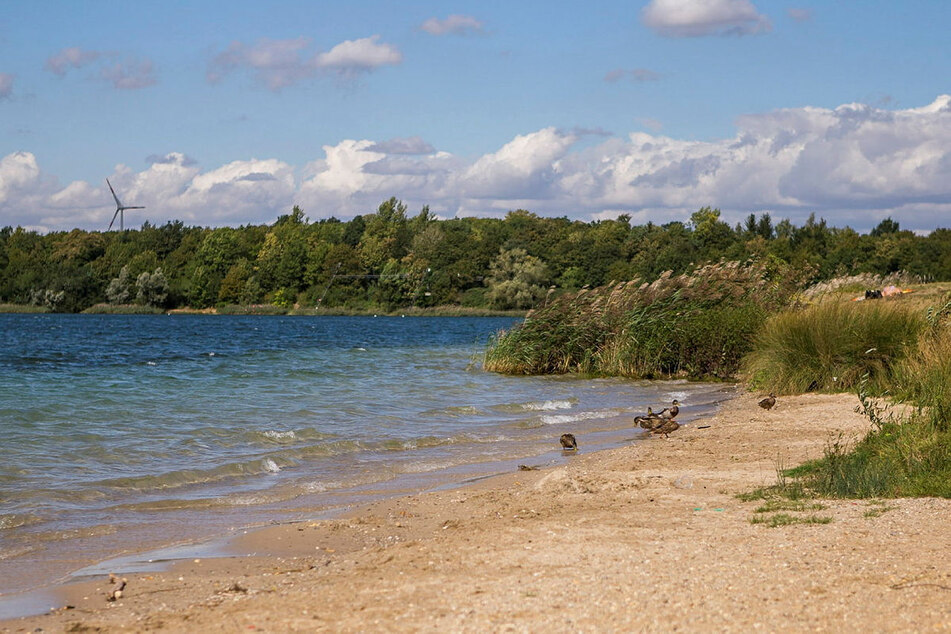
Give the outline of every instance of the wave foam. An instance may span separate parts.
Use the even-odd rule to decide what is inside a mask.
[[[580,412],[572,414],[542,416],[540,419],[543,424],[550,425],[563,424],[593,419],[604,418],[615,414],[614,412],[604,411],[588,411],[586,412]]]

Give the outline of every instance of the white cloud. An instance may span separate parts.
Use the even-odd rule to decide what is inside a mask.
[[[759,13],[753,4],[748,0],[653,0],[641,11],[642,23],[661,35],[669,37],[692,37],[712,35],[745,35],[769,31],[772,25],[767,17]]]
[[[517,136],[498,151],[480,158],[461,175],[460,191],[466,198],[536,199],[549,197],[551,188],[557,181],[559,174],[558,162],[578,139],[575,135],[558,131],[553,128],[547,128],[537,132]]]
[[[323,147],[322,155],[299,170],[275,158],[240,160],[206,171],[180,152],[152,158],[148,168],[138,173],[120,164],[109,177],[125,203],[146,206],[141,215],[127,216],[127,225],[176,219],[199,225],[269,223],[298,203],[311,218],[372,213],[380,201],[396,195],[414,209],[426,204],[441,216],[501,214],[518,207],[585,220],[630,214],[635,222],[683,220],[702,205],[720,207],[727,222],[737,222],[750,213],[770,212],[775,219],[786,217],[801,224],[812,211],[835,225],[867,230],[889,215],[911,230],[947,226],[951,213],[951,96],[943,95],[927,106],[895,111],[853,103],[830,109],[809,107],[785,109],[740,117],[734,137],[711,141],[681,140],[654,133],[634,132],[623,138],[607,137],[594,144],[580,142],[583,132],[547,128],[514,137],[494,152],[470,160],[434,149],[423,139],[349,140]],[[52,176],[43,174],[33,154],[18,152],[0,159],[0,223],[51,229],[104,229],[115,209],[104,183],[58,185]]]
[[[277,91],[305,80],[311,79],[320,73],[335,73],[342,76],[351,77],[361,73],[368,73],[382,66],[399,64],[402,60],[402,54],[397,48],[389,44],[379,42],[379,34],[366,38],[345,41],[322,53],[309,53],[311,41],[304,37],[281,40],[263,39],[252,45],[234,41],[225,51],[215,56],[209,64],[206,77],[209,82],[216,83],[235,70],[249,69],[256,82],[273,91]]]
[[[5,73],[0,73],[0,100],[11,98],[13,92],[14,76],[13,74]]]
[[[345,41],[333,47],[329,52],[317,54],[313,61],[317,68],[328,69],[344,75],[351,75],[363,72],[369,72],[384,65],[399,65],[402,61],[402,55],[398,49],[391,45],[379,42],[379,34],[366,38]]]
[[[484,23],[474,17],[466,15],[453,14],[442,20],[434,17],[428,19],[420,25],[420,29],[433,35],[441,35],[450,34],[463,35],[471,33],[483,33]]]
[[[57,75],[64,76],[69,68],[77,69],[92,63],[98,59],[103,53],[93,50],[83,50],[78,47],[68,47],[63,49],[55,55],[47,59],[45,68]]]

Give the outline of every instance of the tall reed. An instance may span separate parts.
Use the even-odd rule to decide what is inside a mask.
[[[487,370],[513,374],[531,374],[575,372],[646,378],[681,376],[700,378],[729,378],[738,370],[741,358],[750,349],[753,336],[769,314],[784,304],[790,293],[787,276],[776,276],[761,265],[730,262],[704,266],[689,274],[673,276],[668,271],[650,283],[634,280],[564,295],[531,312],[522,324],[498,336],[486,352],[484,365]]]

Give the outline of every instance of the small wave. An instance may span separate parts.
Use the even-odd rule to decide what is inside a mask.
[[[74,539],[79,539],[97,537],[115,534],[118,532],[118,527],[111,524],[106,524],[102,525],[95,525],[82,528],[31,533],[31,539],[43,542],[64,541]]]
[[[262,435],[270,439],[279,441],[284,440],[294,440],[297,438],[296,434],[293,430],[280,432],[281,431],[270,430],[262,432]]]
[[[423,411],[419,415],[433,418],[454,417],[466,416],[479,414],[481,411],[478,407],[470,405],[464,405],[462,406],[453,406]]]
[[[557,399],[541,401],[533,401],[521,403],[509,403],[493,406],[492,409],[505,412],[547,411],[553,411],[566,409],[570,409],[578,403],[577,399],[573,398],[571,399]]]
[[[17,546],[0,548],[0,561],[28,554],[38,550],[35,547],[26,545],[19,545]]]
[[[551,411],[565,409],[570,409],[576,401],[568,400],[550,400],[542,402],[532,402],[524,404],[524,409],[528,411]]]
[[[616,414],[616,412],[602,410],[600,411],[594,411],[580,412],[572,414],[554,415],[546,415],[540,417],[541,423],[545,425],[554,425],[570,423],[593,419],[606,418]]]
[[[385,450],[392,451],[410,450],[417,449],[430,448],[453,444],[458,440],[452,437],[443,437],[427,436],[418,438],[402,440],[393,439],[382,442],[382,446]]]
[[[0,530],[12,529],[35,524],[40,523],[44,520],[36,515],[27,513],[25,514],[17,514],[8,514],[0,515]]]
[[[162,474],[110,479],[98,482],[98,485],[120,489],[141,491],[173,489],[193,485],[219,481],[235,477],[259,475],[267,473],[274,473],[295,463],[284,458],[278,458],[283,464],[278,463],[274,458],[263,458],[242,462],[230,463],[206,470],[190,469],[169,472]]]

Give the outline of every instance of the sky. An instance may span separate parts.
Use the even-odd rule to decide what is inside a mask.
[[[587,222],[629,214],[633,223],[685,221],[701,206],[717,207],[730,224],[762,212],[801,225],[811,213],[833,225],[867,232],[887,216],[920,233],[951,225],[951,47],[947,42],[951,2],[922,0],[842,2],[811,0],[386,1],[110,0],[0,0],[0,224],[38,231],[105,230],[117,209],[105,182],[108,178],[125,204],[146,207],[125,212],[126,228],[177,220],[201,227],[269,224],[298,204],[310,220],[372,213],[391,195],[404,201],[413,215],[426,205],[440,218],[472,216],[501,217],[514,208]]]

